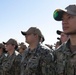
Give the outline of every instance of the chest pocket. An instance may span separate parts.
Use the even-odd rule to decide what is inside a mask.
[[[76,55],[73,55],[71,58],[70,56],[66,63],[66,74],[69,75],[76,75]]]
[[[30,57],[30,58],[27,63],[26,70],[28,69],[32,71],[36,71],[38,67],[40,58],[39,56],[34,56]]]

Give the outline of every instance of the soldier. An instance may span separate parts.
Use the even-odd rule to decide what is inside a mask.
[[[40,44],[41,40],[42,36],[43,37],[41,32],[38,28],[34,27],[30,27],[26,32],[21,31],[22,35],[24,35],[26,39],[26,41],[29,45],[29,46],[25,52],[24,52],[21,63],[21,75],[54,75],[54,69],[53,60],[53,56],[51,52],[49,52],[51,51],[47,49]]]
[[[24,43],[20,43],[18,49],[19,53],[22,55],[26,49],[27,47]]]
[[[4,42],[5,46],[5,47],[7,51],[7,55],[4,60],[2,64],[3,75],[20,75],[20,67],[21,55],[16,51],[17,47],[17,41],[14,39],[10,38],[5,44]]]
[[[56,67],[57,75],[76,75],[76,5],[70,5],[64,9],[68,10],[66,11],[59,9],[55,10],[54,13],[54,19],[58,21],[62,21],[62,27],[65,34],[69,35],[69,37],[68,41],[64,43],[56,50],[55,54],[56,58],[55,56],[56,59],[55,64],[56,62]]]
[[[2,64],[5,57],[5,47],[1,42],[0,45],[0,68]],[[0,75],[3,75],[3,72],[1,68],[0,71]]]
[[[61,43],[62,43],[66,42],[69,38],[69,35],[66,35],[63,31],[57,30],[57,34],[60,35],[60,39]]]

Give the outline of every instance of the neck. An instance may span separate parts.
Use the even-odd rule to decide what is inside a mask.
[[[71,45],[76,45],[76,35],[71,35],[70,37]]]
[[[30,49],[32,50],[36,48],[38,44],[39,43],[31,43],[33,44],[29,44]]]
[[[10,50],[8,52],[10,56],[14,53],[14,49]]]

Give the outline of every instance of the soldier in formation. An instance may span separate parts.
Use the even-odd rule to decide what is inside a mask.
[[[12,39],[10,39],[6,42],[4,42],[7,53],[2,62],[2,66],[1,64],[0,69],[2,71],[2,75],[20,75],[20,69],[21,55],[19,54],[20,53],[16,51],[17,47],[17,41],[16,40],[11,38]]]
[[[55,54],[55,58],[56,70],[56,74],[59,75],[76,75],[76,5],[70,5],[65,8],[66,10],[67,11],[60,9],[58,9],[54,11],[54,19],[58,21],[62,21],[62,27],[65,34],[69,35],[69,37],[68,41],[64,43],[54,52]]]
[[[50,50],[44,47],[40,44],[41,40],[41,39],[43,36],[40,30],[36,27],[30,27],[26,32],[23,31],[21,32],[23,36],[24,35],[26,39],[26,41],[29,45],[29,46],[25,52],[24,53],[22,57],[21,66],[21,75],[54,75],[55,72],[54,71],[53,59],[54,59],[53,55]]]

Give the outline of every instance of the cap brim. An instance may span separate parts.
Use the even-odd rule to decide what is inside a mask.
[[[26,35],[26,32],[21,31],[21,33],[22,35]]]
[[[61,35],[62,31],[57,30],[56,33],[59,35]]]
[[[6,44],[6,42],[3,42],[3,44]]]
[[[59,39],[61,38],[57,37],[58,40],[61,40]]]
[[[65,11],[60,9],[56,9],[53,14],[54,19],[57,21],[61,21],[64,13],[65,13]]]

